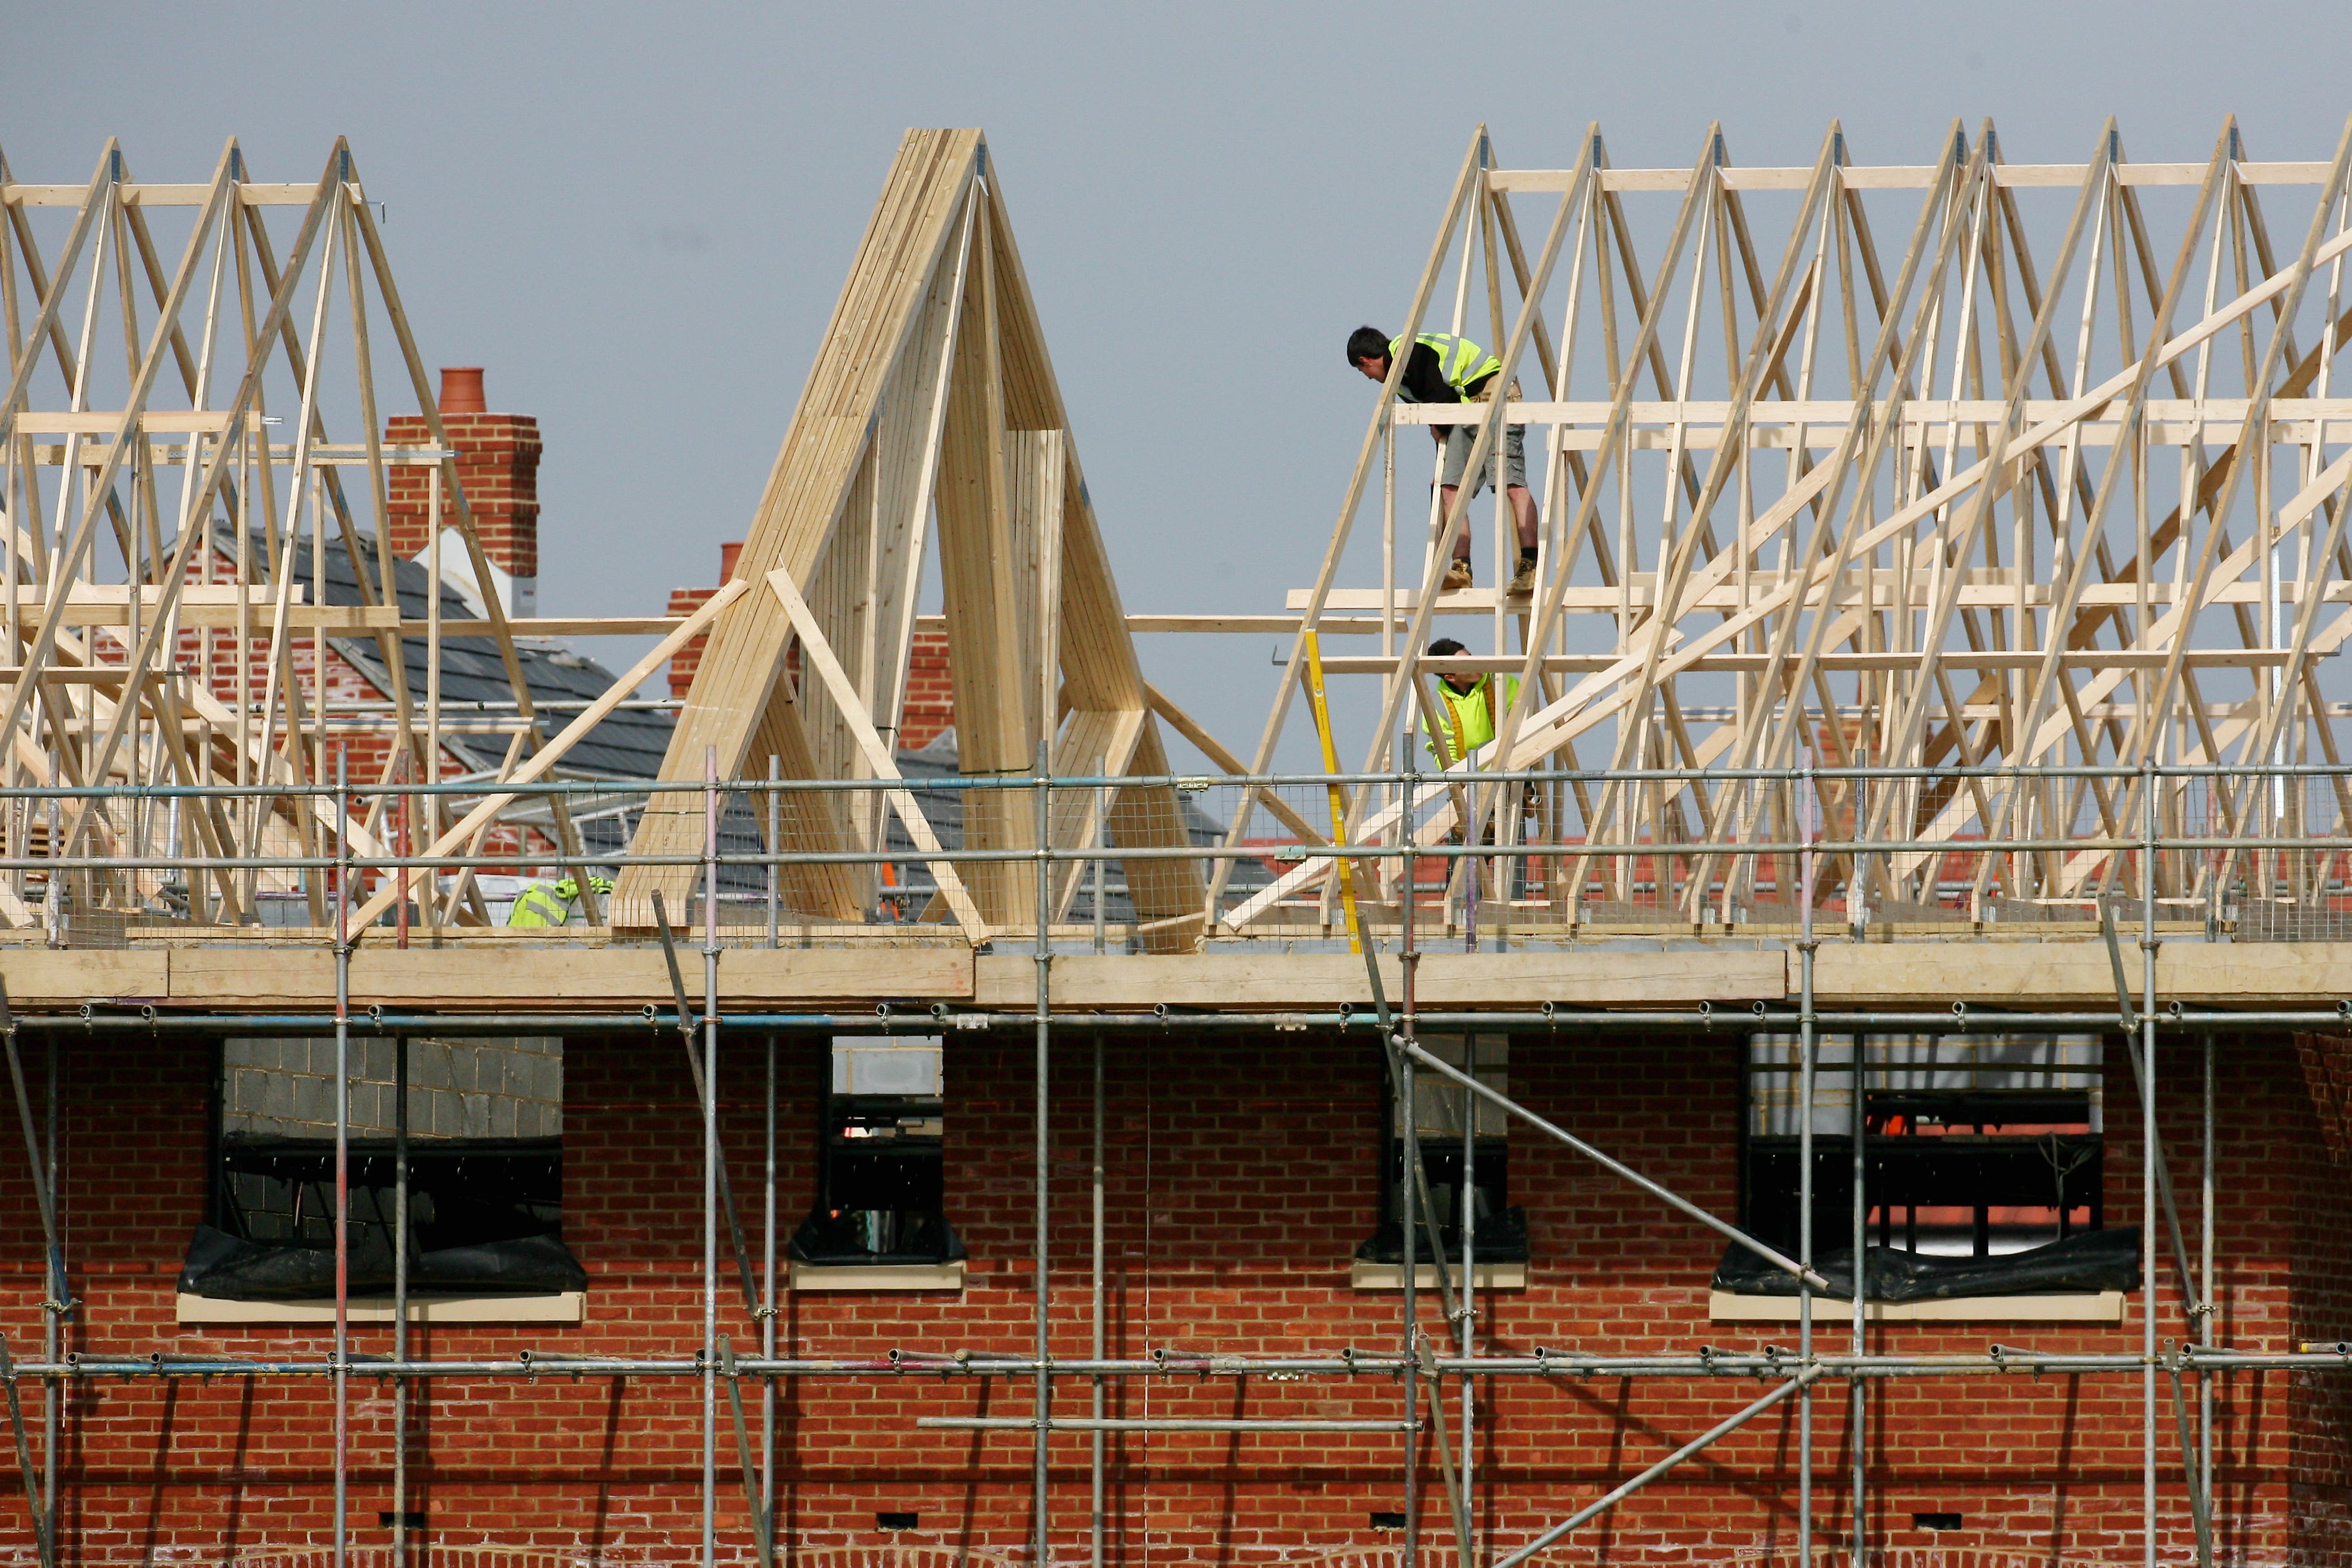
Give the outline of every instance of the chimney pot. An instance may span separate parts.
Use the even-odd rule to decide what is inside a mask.
[[[483,379],[483,367],[443,367],[438,410],[442,415],[487,413]]]
[[[739,541],[721,543],[721,563],[719,581],[722,585],[735,578],[739,559],[743,548],[743,542]]]

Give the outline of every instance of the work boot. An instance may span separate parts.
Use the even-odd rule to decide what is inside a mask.
[[[1537,565],[1536,556],[1524,555],[1519,558],[1517,570],[1511,582],[1508,591],[1512,595],[1531,595],[1534,589]]]
[[[1442,591],[1456,591],[1468,589],[1473,586],[1473,576],[1471,565],[1467,559],[1455,558],[1450,563],[1441,585]]]

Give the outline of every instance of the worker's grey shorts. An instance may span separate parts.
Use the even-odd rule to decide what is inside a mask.
[[[1475,424],[1433,427],[1444,431],[1439,484],[1443,486],[1460,486],[1480,428]],[[1507,487],[1525,487],[1527,483],[1524,435],[1525,426],[1507,426],[1504,442]],[[1495,458],[1490,451],[1473,489],[1474,496],[1492,483]]]

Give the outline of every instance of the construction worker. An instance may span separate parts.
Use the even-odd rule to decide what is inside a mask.
[[[1497,684],[1489,673],[1457,670],[1439,671],[1439,726],[1424,743],[1442,767],[1448,767],[1495,739],[1504,712],[1517,700],[1520,687],[1518,677],[1508,678],[1497,696]],[[1527,836],[1532,837],[1538,795],[1536,784],[1524,784],[1518,797]],[[1465,647],[1454,638],[1439,638],[1428,645],[1427,657],[1436,659],[1467,653]],[[1482,830],[1481,844],[1493,844],[1496,826],[1490,819]],[[1459,824],[1447,835],[1450,844],[1463,842]],[[1501,758],[1489,758],[1489,767],[1501,767]],[[1517,874],[1524,876],[1524,862]]]
[[[535,883],[514,900],[507,924],[511,928],[538,927],[558,927],[567,924],[579,898],[580,887],[574,879],[567,877],[554,883]],[[589,885],[600,899],[609,895],[614,887],[612,881],[601,876],[590,875]]]
[[[1401,399],[1412,403],[1452,404],[1483,402],[1497,393],[1500,362],[1467,339],[1445,333],[1418,333],[1397,390]],[[1532,591],[1538,554],[1538,522],[1537,507],[1527,487],[1523,425],[1505,427],[1505,485],[1515,521],[1519,554],[1509,593],[1521,594]],[[1477,437],[1475,424],[1430,426],[1442,456],[1438,485],[1444,512],[1450,512]],[[1385,384],[1400,342],[1368,325],[1350,333],[1346,351],[1349,364],[1376,383]],[[1453,556],[1442,585],[1446,592],[1472,587],[1470,530],[1465,525],[1454,541]],[[1493,452],[1473,482],[1474,496],[1488,487],[1495,474]]]
[[[1502,715],[1517,699],[1520,683],[1516,676],[1505,682],[1498,698],[1496,680],[1486,673],[1457,669],[1439,672],[1439,710],[1426,746],[1442,766],[1449,766],[1495,739]],[[1458,641],[1449,637],[1433,640],[1427,647],[1427,657],[1435,659],[1466,654],[1467,648]]]

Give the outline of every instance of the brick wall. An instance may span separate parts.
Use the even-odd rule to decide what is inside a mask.
[[[1197,1037],[1113,1036],[1108,1048],[1108,1300],[1112,1352],[1384,1350],[1395,1343],[1398,1298],[1346,1289],[1348,1257],[1372,1224],[1380,1073],[1370,1043],[1310,1035]],[[1870,1510],[1885,1568],[2008,1568],[2138,1561],[2139,1379],[2056,1375],[1895,1380],[1871,1394]],[[699,1390],[687,1380],[443,1383],[423,1394],[413,1464],[435,1562],[669,1563],[691,1559],[698,1523]],[[322,1562],[329,1526],[330,1407],[323,1382],[77,1384],[66,1479],[68,1562]],[[699,1335],[702,1227],[698,1122],[675,1038],[647,1031],[566,1043],[566,1237],[593,1277],[588,1323],[421,1331],[434,1357],[541,1352],[689,1354]],[[972,1563],[1026,1558],[1027,1440],[916,1428],[918,1415],[1026,1414],[1025,1386],[912,1375],[879,1381],[809,1380],[783,1388],[779,1528],[796,1564]],[[173,1330],[170,1280],[201,1204],[209,1051],[178,1043],[74,1036],[67,1060],[66,1224],[86,1308],[68,1342],[79,1351],[320,1354],[328,1342],[313,1329]],[[2226,1344],[2272,1350],[2343,1318],[2342,1045],[2222,1042],[2220,1330]],[[1399,1541],[1367,1516],[1402,1506],[1394,1436],[1149,1435],[1113,1441],[1114,1561],[1132,1564],[1386,1563]],[[1580,1347],[1605,1353],[1794,1342],[1794,1326],[1711,1324],[1705,1310],[1718,1241],[1576,1157],[1515,1131],[1512,1196],[1530,1211],[1534,1286],[1481,1300],[1483,1343],[1498,1351]],[[963,1293],[795,1294],[784,1301],[778,1342],[793,1355],[1027,1350],[1032,1045],[1025,1037],[949,1036],[948,1204],[973,1259]],[[1756,1382],[1563,1378],[1493,1389],[1477,1415],[1481,1550],[1505,1552],[1763,1392]],[[1582,1043],[1521,1036],[1511,1049],[1514,1093],[1718,1213],[1737,1205],[1735,1039]],[[2233,1375],[2218,1389],[2219,1545],[2232,1563],[2340,1563],[2346,1426],[2334,1387],[2266,1372]],[[1651,1566],[1792,1559],[1796,1412],[1761,1419],[1573,1537],[1552,1560]],[[1054,1100],[1055,1346],[1086,1349],[1089,1044],[1060,1035]],[[1175,1376],[1114,1386],[1114,1415],[1389,1417],[1399,1405],[1386,1378],[1253,1383]],[[1869,1338],[1878,1352],[1981,1351],[1988,1340],[2043,1350],[2137,1353],[2137,1305],[2124,1326],[1882,1325]],[[38,1342],[38,1237],[20,1161],[0,1161],[0,1321],[19,1353]],[[781,1227],[803,1215],[824,1043],[794,1037],[781,1047]],[[759,1234],[761,1045],[731,1035],[720,1052],[724,1131],[747,1226]],[[390,1400],[364,1378],[352,1386],[355,1545],[382,1552]],[[2107,1083],[2109,1224],[2137,1225],[2137,1111],[2127,1077]],[[2195,1237],[2196,1099],[2192,1051],[2168,1050],[2164,1131]],[[1815,1464],[1822,1530],[1843,1529],[1845,1393],[1834,1385],[1818,1401]],[[1055,1555],[1084,1560],[1087,1440],[1054,1446]],[[2166,1563],[2193,1560],[2169,1405],[2160,1410]],[[730,1562],[751,1553],[722,1401],[720,1531]],[[1435,1466],[1423,1466],[1425,1550],[1445,1552]],[[758,1337],[730,1286],[721,1322],[740,1351]],[[1958,1533],[1914,1531],[1912,1513],[1961,1513]],[[31,1561],[15,1523],[0,1527],[0,1562]],[[2161,1293],[2160,1338],[2186,1334],[2170,1287]],[[916,1531],[877,1532],[877,1511],[917,1512]],[[389,1331],[366,1326],[354,1349],[382,1352]]]
[[[901,750],[920,750],[954,723],[954,707],[947,637],[944,630],[919,629],[915,635],[909,658],[908,684],[898,743]]]
[[[672,656],[667,668],[671,698],[683,700],[688,692],[709,638],[707,632],[682,645]],[[715,595],[718,585],[704,587],[673,587],[664,613],[671,616],[689,616]],[[722,584],[732,577],[742,546],[741,541],[722,543],[717,584]]]
[[[2294,1280],[2291,1337],[2299,1342],[2352,1341],[2352,1043],[2339,1037],[2303,1036],[2294,1042],[2309,1107],[2294,1106],[2295,1118],[2282,1128],[2297,1157],[2289,1245]],[[2352,1388],[2343,1377],[2300,1372],[2288,1384],[2294,1454],[2291,1481],[2297,1548],[2305,1562],[2342,1562],[2352,1558],[2352,1450],[2345,1437],[2352,1429]]]

